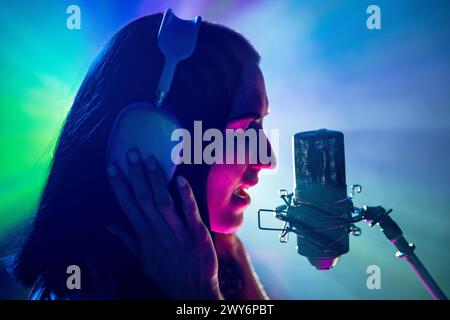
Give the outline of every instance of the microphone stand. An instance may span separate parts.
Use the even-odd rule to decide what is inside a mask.
[[[372,226],[378,224],[386,237],[398,250],[396,256],[405,260],[417,275],[434,300],[447,300],[447,297],[435,281],[417,256],[414,252],[415,246],[407,241],[403,235],[402,231],[398,225],[388,214],[393,211],[391,209],[387,211],[381,206],[371,207],[364,206],[361,210],[363,218],[369,220],[369,225]]]

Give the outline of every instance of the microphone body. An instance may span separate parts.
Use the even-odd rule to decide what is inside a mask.
[[[351,200],[347,199],[347,191],[345,169],[344,138],[342,132],[322,129],[318,130],[298,133],[293,136],[294,178],[295,185],[294,192],[294,206],[288,210],[287,217],[297,232],[297,249],[299,254],[307,257],[311,264],[320,270],[328,270],[335,266],[341,255],[349,251],[349,224],[343,221],[350,219],[353,206]]]

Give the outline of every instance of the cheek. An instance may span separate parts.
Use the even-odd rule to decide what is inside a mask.
[[[225,165],[215,164],[211,168],[208,178],[208,190],[212,197],[213,196],[219,193],[223,193],[227,188],[232,185],[234,178],[236,174],[229,166]]]
[[[244,170],[244,166],[234,165],[213,164],[208,175],[207,186],[207,203],[209,212],[212,232],[229,233],[231,229],[236,229],[242,222],[242,217],[232,213],[230,206],[230,198],[233,191],[236,186],[240,181]]]
[[[240,177],[239,171],[235,169],[237,169],[235,165],[228,165],[214,164],[211,168],[208,176],[207,185],[207,193],[208,207],[211,213],[217,212],[219,208],[225,204],[231,193],[233,188]]]

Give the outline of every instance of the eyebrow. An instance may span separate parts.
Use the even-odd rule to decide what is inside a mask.
[[[249,110],[241,112],[243,113],[238,112],[231,118],[228,120],[241,119],[239,118],[251,117],[257,119],[261,119],[269,114],[269,103],[268,99],[267,94],[262,95],[260,91],[260,94],[255,95],[253,92],[250,96],[246,96],[244,100],[245,103],[250,103],[255,106],[260,106],[252,109],[258,109],[258,111],[254,110]],[[234,108],[230,111],[236,111],[238,110],[233,110]]]
[[[266,110],[268,111],[264,114],[260,114],[255,112],[250,112],[244,113],[233,118],[228,121],[233,121],[244,118],[251,118],[257,120],[261,119],[267,115],[269,114],[269,110]]]

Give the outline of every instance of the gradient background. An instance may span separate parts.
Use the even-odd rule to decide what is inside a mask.
[[[446,293],[450,294],[449,218],[450,174],[450,9],[450,1],[351,0],[347,1],[138,1],[1,1],[0,8],[0,244],[0,256],[6,255],[32,212],[38,198],[59,129],[88,67],[98,51],[120,27],[140,16],[163,11],[169,6],[183,19],[201,15],[204,19],[225,24],[243,33],[261,53],[271,111],[265,123],[267,128],[279,128],[281,139],[278,170],[274,174],[261,176],[261,183],[250,191],[253,201],[246,213],[246,221],[239,234],[249,251],[262,282],[271,297],[281,299],[428,299],[429,295],[405,262],[394,257],[395,249],[375,226],[372,230],[362,222],[363,235],[351,238],[351,250],[332,271],[320,272],[313,269],[305,258],[297,255],[294,235],[288,244],[279,244],[277,233],[257,230],[256,212],[260,208],[273,208],[280,203],[277,193],[280,188],[292,189],[291,135],[299,131],[326,128],[343,131],[346,139],[347,184],[363,184],[363,193],[356,198],[355,205],[381,205],[394,209],[393,216],[403,229],[407,239],[417,245],[417,253]],[[0,270],[0,299],[25,298],[25,292],[10,282],[2,266]],[[81,30],[67,30],[66,25],[66,7],[75,3],[81,7]],[[382,30],[366,29],[366,9],[372,3],[381,7]],[[381,267],[381,290],[368,290],[366,268],[374,264]]]

